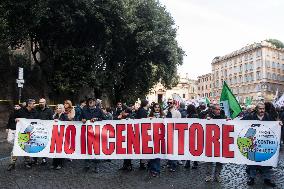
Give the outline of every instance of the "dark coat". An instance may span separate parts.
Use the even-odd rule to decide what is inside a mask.
[[[9,119],[7,125],[7,129],[16,130],[16,123],[15,118],[16,120],[17,115],[19,112],[19,110],[15,110],[10,114]]]
[[[37,113],[36,109],[32,109],[31,111],[27,111],[29,110],[25,107],[24,107],[20,109],[18,115],[17,113],[16,118],[20,118],[33,119],[38,119],[38,111]]]
[[[136,116],[136,120],[137,119],[147,118],[148,116],[148,111],[146,110],[142,107],[140,107],[137,112]]]
[[[38,114],[38,119],[45,120],[52,120],[53,118],[53,111],[48,107],[44,107],[46,108],[42,109],[38,106],[36,109],[36,110]]]
[[[186,118],[187,116],[187,110],[184,108],[180,108],[179,111],[181,114],[181,118]]]
[[[57,114],[56,113],[53,119],[57,119],[61,121],[68,121],[68,118],[66,114],[62,113],[60,116]]]
[[[101,109],[97,107],[93,109],[92,109],[88,107],[84,107],[82,113],[82,119],[90,120],[94,118],[97,118],[98,121],[100,121],[104,119],[104,115]]]
[[[77,121],[81,121],[82,119],[82,113],[83,109],[79,106],[81,105],[77,105],[75,108],[75,115],[74,120]]]
[[[190,114],[192,115],[188,115],[187,118],[198,118],[198,114]]]
[[[257,113],[253,113],[249,114],[246,116],[241,119],[243,120],[260,120],[257,115]],[[263,119],[260,121],[274,121],[276,120],[272,118],[269,114],[265,113]]]
[[[116,108],[113,113],[113,119],[115,120],[119,120],[118,116],[122,113],[123,109],[121,108],[122,109],[118,109]]]

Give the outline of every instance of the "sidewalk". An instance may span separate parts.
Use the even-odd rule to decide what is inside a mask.
[[[8,143],[7,142],[6,137],[7,139],[7,135],[5,129],[0,129],[0,159],[5,157],[10,156],[11,151],[12,149],[12,145]]]
[[[123,160],[114,160],[111,162],[104,162],[100,163],[100,173],[97,174],[92,171],[87,172],[83,172],[84,160],[74,160],[71,162],[66,162],[64,168],[58,171],[49,169],[51,160],[49,160],[49,165],[45,166],[38,165],[29,170],[26,170],[23,165],[22,157],[21,159],[17,164],[16,169],[10,172],[6,171],[10,159],[7,159],[0,161],[0,188],[15,189],[15,188],[28,189],[46,189],[50,188],[55,189],[85,189],[90,188],[115,189],[119,188],[126,189],[146,189],[186,189],[190,188],[195,189],[217,189],[225,188],[232,189],[236,188],[241,189],[264,189],[269,188],[262,184],[263,181],[258,177],[256,183],[253,187],[248,187],[246,183],[247,179],[245,171],[245,166],[240,165],[228,164],[225,165],[222,171],[221,177],[222,181],[221,183],[213,182],[208,183],[204,181],[207,171],[211,170],[211,163],[204,163],[200,164],[199,168],[195,170],[191,169],[187,170],[180,165],[176,173],[171,173],[164,167],[162,170],[160,177],[152,178],[146,170],[142,171],[138,169],[139,163],[138,159],[134,161],[134,170],[130,172],[125,172],[117,170],[121,167]],[[277,169],[274,169],[274,174],[273,179],[277,184],[277,188],[282,189],[284,188],[284,171],[283,173],[284,163],[282,159]],[[280,156],[283,158],[283,151]],[[162,162],[165,165],[165,161]]]

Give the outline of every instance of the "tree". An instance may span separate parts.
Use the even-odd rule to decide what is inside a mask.
[[[133,101],[140,97],[144,97],[152,86],[160,80],[169,88],[175,83],[177,74],[177,66],[182,63],[184,53],[177,43],[176,39],[176,30],[173,19],[167,11],[156,0],[119,0],[115,1],[85,0],[62,1],[58,0],[1,0],[0,5],[0,17],[5,24],[3,31],[3,36],[10,46],[18,47],[29,41],[33,59],[42,77],[38,81],[47,82],[49,87],[56,93],[62,93],[77,94],[81,87],[92,87],[98,97],[106,93],[112,101],[123,100]]]
[[[282,41],[275,39],[269,39],[265,41],[272,43],[270,44],[272,44],[277,48],[284,48],[284,43]]]

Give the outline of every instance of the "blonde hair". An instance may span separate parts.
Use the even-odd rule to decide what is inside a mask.
[[[59,116],[66,111],[65,110],[65,109],[63,104],[57,104],[55,108],[55,112],[53,116],[53,119],[55,117],[57,113],[56,110],[59,108],[63,109],[62,110],[61,114]]]
[[[69,113],[71,112],[73,108],[72,103],[70,100],[66,100],[65,99],[64,104],[68,104],[70,106],[67,108],[65,108],[65,110],[68,114]]]

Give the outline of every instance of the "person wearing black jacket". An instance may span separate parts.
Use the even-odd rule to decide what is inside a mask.
[[[90,120],[92,122],[96,121],[100,121],[103,120],[104,116],[103,111],[98,107],[97,107],[94,99],[91,98],[89,99],[88,100],[87,106],[83,108],[82,115],[82,120],[80,121],[85,122],[88,120]]]
[[[188,105],[187,110],[187,118],[198,118],[197,110],[196,109],[194,105],[193,104],[189,104],[191,105]],[[187,160],[184,167],[187,169],[191,168],[190,167],[190,160]],[[193,161],[193,165],[192,169],[197,169],[198,167],[198,163],[197,161]]]
[[[16,119],[20,109],[21,109],[21,106],[17,105],[14,106],[14,111],[10,114],[7,125],[7,129],[14,130],[16,130],[16,123],[15,119]]]
[[[207,182],[211,181],[215,181],[220,182],[220,175],[223,165],[222,163],[218,162],[213,162],[212,165],[212,169],[210,175],[206,176],[205,181]],[[226,117],[224,113],[222,111],[219,104],[214,104],[216,105],[212,105],[208,111],[209,112],[206,117],[206,119],[226,119]]]
[[[33,99],[28,99],[27,101],[27,105],[25,107],[21,108],[18,114],[17,113],[17,118],[35,119],[38,119],[38,113],[35,108],[35,100]]]
[[[142,100],[141,103],[140,107],[137,112],[136,116],[136,120],[137,119],[147,118],[148,116],[148,101],[146,100]],[[118,170],[125,170],[130,171],[132,170],[132,166],[131,159],[125,159],[123,163],[123,166]],[[146,168],[145,164],[143,160],[140,160],[140,167],[138,167],[142,170],[145,170]]]
[[[39,104],[36,108],[36,110],[38,114],[38,119],[45,120],[53,120],[53,111],[47,106],[46,101],[44,98],[42,98],[39,100]]]
[[[15,115],[16,119],[15,119],[16,123],[18,121],[17,119],[19,118],[34,119],[38,119],[38,114],[36,110],[35,109],[35,100],[33,99],[28,99],[26,103],[27,104],[26,107],[21,108],[17,114]],[[15,165],[17,160],[17,157],[12,155],[11,157],[11,161],[9,165],[7,170],[9,171],[13,169],[15,169]],[[24,163],[26,168],[30,169],[32,164],[31,165],[30,157],[26,156],[25,157],[25,162]]]
[[[257,172],[257,170],[260,170],[264,179],[264,184],[268,185],[269,186],[274,187],[277,185],[271,181],[271,167],[269,166],[264,166],[248,165],[247,168],[248,176],[249,174],[249,179],[247,183],[249,185],[254,185]],[[268,113],[265,112],[265,104],[261,102],[259,102],[256,107],[256,112],[253,113],[248,115],[241,120],[250,120],[269,121],[275,121],[275,117],[271,117]]]
[[[42,99],[39,99],[39,104],[36,108],[38,119],[45,120],[53,120],[53,111],[47,106],[46,101],[44,98],[40,98]],[[38,158],[34,157],[33,159],[32,157],[32,163],[37,164],[38,162]],[[41,164],[44,165],[48,162],[47,161],[46,158],[42,158],[42,160]]]
[[[122,103],[120,100],[118,103],[117,101],[117,106],[113,112],[113,118],[114,120],[118,120],[121,119],[120,116],[123,111]]]
[[[95,99],[91,98],[89,98],[87,102],[87,106],[83,108],[82,115],[82,122],[85,123],[86,123],[86,121],[94,122],[96,121],[100,121],[104,119],[104,115],[102,110],[98,107],[96,106]],[[85,165],[84,169],[85,171],[89,171],[91,163],[93,162],[95,166],[94,171],[96,173],[98,173],[98,166],[99,160],[93,159],[95,160],[91,160],[87,159],[85,161]]]

